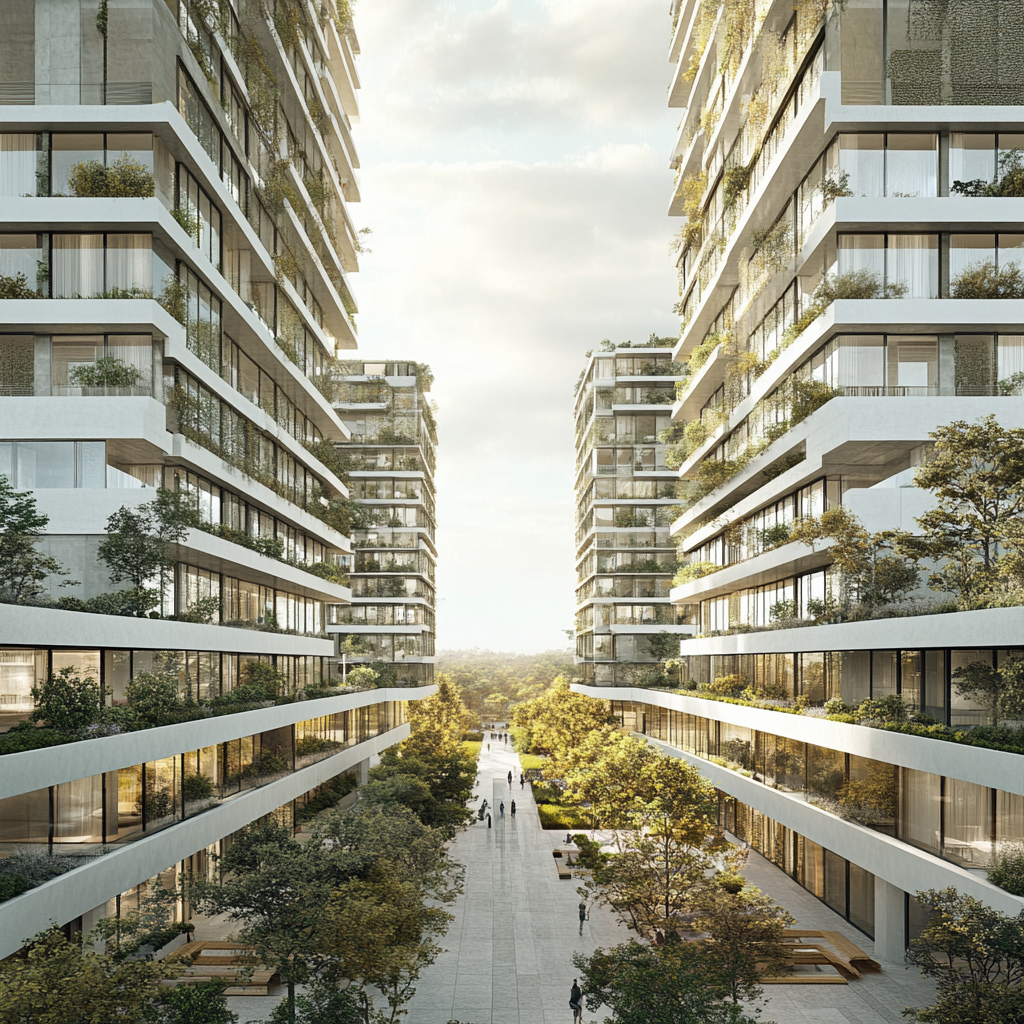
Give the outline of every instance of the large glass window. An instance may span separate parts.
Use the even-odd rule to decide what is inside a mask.
[[[48,274],[46,259],[47,236],[35,234],[0,234],[0,284],[8,298],[29,298],[46,297]]]
[[[940,853],[941,817],[941,776],[904,768],[901,773],[900,818],[899,839],[936,853]]]
[[[933,134],[890,134],[886,138],[886,195],[903,197],[934,196],[938,195],[938,136]]]
[[[2,441],[0,445],[0,475],[6,476],[14,487],[25,489],[71,488],[101,489],[105,484],[105,441]]]
[[[0,133],[0,197],[37,196],[39,190],[37,177],[38,163],[39,137],[34,134],[20,134]]]
[[[993,183],[1000,172],[1000,157],[1008,153],[1024,150],[1024,135],[1017,133],[950,133],[949,180],[951,191],[959,184],[965,185],[976,182]]]
[[[152,237],[148,234],[61,234],[53,235],[52,260],[53,298],[120,298],[151,297],[153,283],[152,260]]]
[[[204,189],[184,165],[178,163],[177,176],[177,206],[183,215],[181,223],[189,229],[195,243],[203,254],[219,269],[221,265],[221,213]]]
[[[858,235],[840,234],[837,239],[838,251],[837,269],[840,276],[857,272],[869,273],[878,283],[880,293],[890,297],[933,298],[938,296],[938,236],[933,234]]]

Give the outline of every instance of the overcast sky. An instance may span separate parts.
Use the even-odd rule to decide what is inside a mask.
[[[420,360],[433,367],[438,415],[438,649],[477,647],[527,652],[564,647],[574,612],[572,391],[586,352],[606,337],[616,341],[679,333],[671,308],[678,297],[667,247],[674,225],[666,215],[673,180],[668,165],[677,114],[666,107],[670,23],[667,0],[360,0],[355,11],[361,47],[361,122],[356,128],[362,202],[351,209],[357,226],[373,229],[356,284],[362,354]]]

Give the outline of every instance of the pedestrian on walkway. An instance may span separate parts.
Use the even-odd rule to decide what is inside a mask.
[[[488,829],[492,828],[491,816],[489,812],[487,815],[487,821]]]
[[[522,790],[524,788],[525,778],[524,774],[521,771],[520,776],[520,784]]]
[[[512,816],[514,817],[516,813],[516,804],[514,800],[512,800],[511,805],[510,811]]]
[[[511,787],[513,778],[511,770],[510,769],[507,775],[507,780],[510,787]]]
[[[505,808],[503,801],[502,800],[499,807],[501,816],[504,816]]]
[[[587,904],[581,901],[578,906],[579,918],[579,934],[582,935],[583,924],[588,918]]]
[[[487,746],[487,750],[489,753],[490,749],[490,743],[488,743]]]
[[[570,1007],[573,1011],[573,1017],[574,1023],[582,1020],[582,991],[577,982],[577,979],[574,978],[570,994]]]

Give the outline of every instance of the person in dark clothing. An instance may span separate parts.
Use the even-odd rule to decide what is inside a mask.
[[[502,816],[504,816],[505,808],[503,801],[501,801],[499,807],[501,817]]]
[[[587,908],[585,902],[580,902],[578,906],[579,920],[579,934],[582,935],[583,924],[587,918]]]
[[[525,777],[523,773],[521,771],[520,778],[520,784],[522,790],[524,787],[525,781]]]
[[[492,826],[490,812],[487,815],[487,822],[488,828],[489,830]]]
[[[574,978],[570,994],[570,1007],[574,1012],[574,1022],[582,1021],[582,991],[578,984],[577,979]]]
[[[512,800],[510,810],[511,816],[515,817],[516,811],[516,804],[514,800]]]
[[[510,787],[512,785],[512,781],[513,777],[510,769],[507,775],[507,780]]]

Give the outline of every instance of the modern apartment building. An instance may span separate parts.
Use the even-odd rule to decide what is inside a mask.
[[[676,567],[675,545],[669,534],[678,483],[677,475],[667,466],[659,435],[669,426],[680,369],[664,339],[653,338],[646,346],[607,346],[589,355],[575,394],[576,506],[576,663],[583,682],[602,685],[656,682],[660,675],[659,663],[665,660],[665,635],[690,632],[684,611],[671,605],[669,594]]]
[[[989,883],[986,870],[1003,845],[1024,838],[1024,777],[1019,754],[827,719],[822,703],[899,695],[911,711],[953,726],[984,724],[988,714],[956,689],[956,669],[979,661],[998,666],[1018,652],[1024,611],[1015,607],[927,614],[941,596],[925,587],[890,613],[854,621],[832,614],[838,581],[829,539],[813,546],[789,539],[794,521],[842,506],[871,530],[912,530],[934,498],[912,483],[937,427],[993,413],[1006,428],[1024,425],[1017,375],[1024,366],[1024,302],[1010,298],[966,297],[971,274],[987,263],[990,277],[1021,263],[1019,199],[1000,198],[1024,151],[1023,23],[1013,6],[988,0],[847,0],[846,4],[761,0],[745,5],[677,0],[669,104],[681,110],[671,214],[685,217],[678,253],[683,329],[675,354],[690,370],[673,412],[682,510],[671,529],[686,562],[671,599],[694,613],[697,635],[681,643],[685,691],[671,694],[639,689],[584,690],[611,701],[624,724],[698,766],[720,791],[722,823],[870,936],[881,956],[897,960],[923,920],[914,892],[950,886],[1014,915],[1024,902]],[[742,703],[708,699],[728,691]]]
[[[10,578],[0,585],[0,731],[34,717],[32,686],[63,668],[101,683],[108,704],[123,704],[129,686],[170,679],[182,700],[181,723],[131,731],[103,724],[94,737],[0,756],[0,856],[36,851],[71,869],[0,903],[0,958],[54,921],[75,931],[132,903],[146,888],[185,869],[203,870],[236,829],[272,812],[287,822],[309,796],[407,735],[404,708],[426,690],[343,692],[327,688],[334,645],[325,631],[325,608],[346,605],[352,597],[343,566],[351,550],[344,512],[349,492],[334,445],[350,437],[333,406],[335,350],[354,348],[356,236],[347,207],[360,198],[350,124],[357,114],[356,35],[332,0],[313,7],[288,0],[117,0],[12,0],[0,5],[0,473],[49,518],[38,547],[66,567],[72,587],[51,575],[37,599],[16,604]],[[172,536],[171,559],[137,593],[121,582],[98,555],[111,517],[126,508],[156,530],[155,498],[167,492],[187,495],[192,523]],[[231,694],[258,679],[272,679],[271,700]]]
[[[435,475],[437,430],[428,396],[433,380],[429,367],[415,362],[387,360],[347,360],[342,364],[337,411],[352,439],[338,447],[349,471],[352,497],[355,503],[352,538],[351,603],[331,605],[328,630],[337,636],[342,673],[354,665],[371,666],[386,682],[406,685],[429,684],[433,678],[435,659]]]

